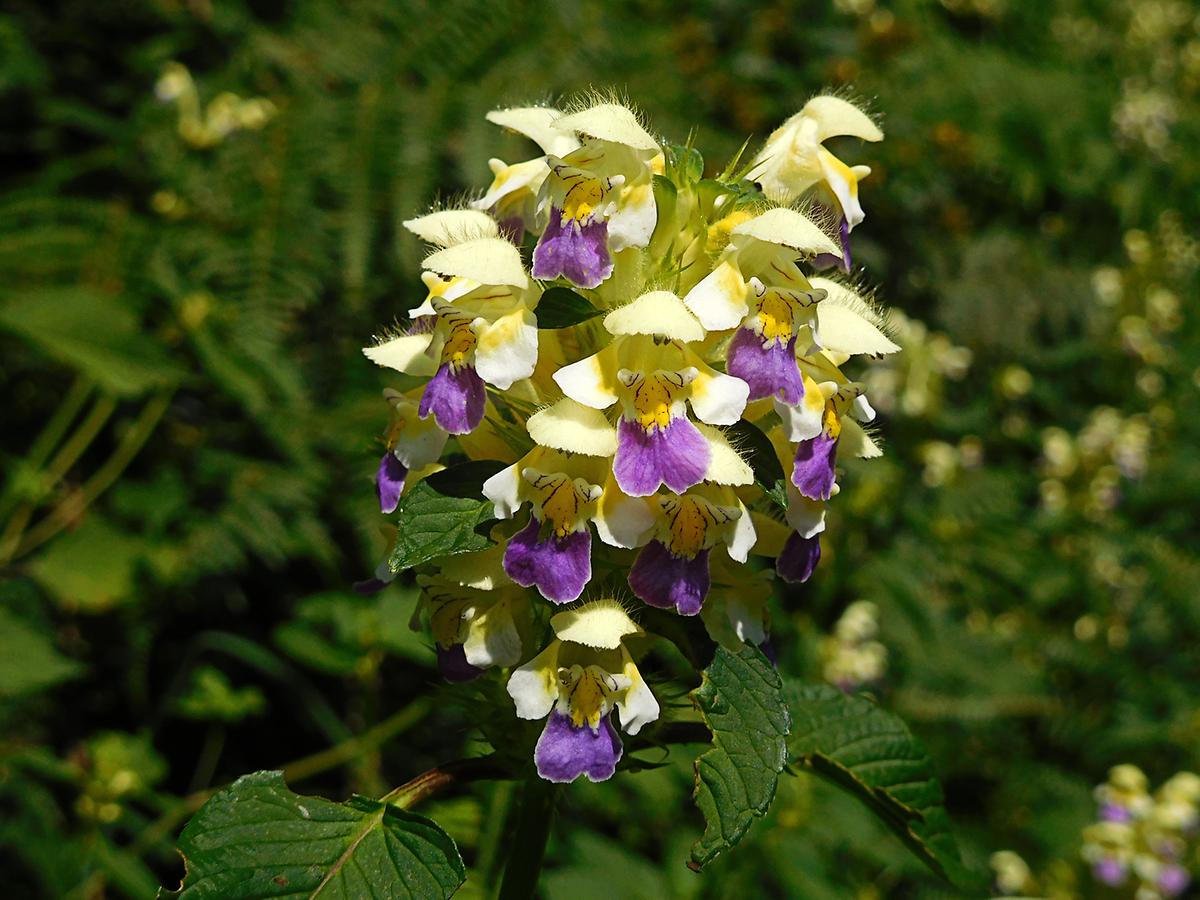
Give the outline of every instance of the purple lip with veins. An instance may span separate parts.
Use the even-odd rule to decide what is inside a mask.
[[[814,500],[829,500],[835,479],[835,465],[838,440],[823,433],[815,437],[798,443],[792,476],[792,482],[804,497]]]
[[[544,730],[535,748],[535,761],[539,775],[550,782],[570,783],[583,774],[592,782],[606,781],[614,774],[616,765],[623,755],[623,746],[607,715],[601,720],[597,731],[593,732],[587,722],[576,728],[568,716],[555,709],[551,712]]]
[[[635,595],[650,605],[660,608],[675,608],[680,615],[691,616],[699,613],[710,587],[709,559],[710,549],[701,550],[694,558],[673,555],[659,540],[652,540],[642,550],[629,571],[628,582]]]
[[[457,369],[448,363],[443,363],[428,383],[422,395],[418,411],[420,418],[425,420],[432,412],[439,427],[452,434],[466,434],[477,428],[483,418],[485,406],[485,389],[483,381],[472,366],[463,366]]]
[[[577,531],[560,538],[551,533],[544,539],[539,538],[541,523],[535,518],[531,518],[530,523],[510,540],[504,554],[503,565],[505,572],[518,584],[524,587],[536,586],[544,597],[556,603],[565,603],[578,599],[591,576],[591,539],[590,530]]]
[[[583,223],[569,218],[564,225],[562,210],[552,206],[549,222],[534,249],[532,275],[537,280],[553,280],[561,275],[576,286],[589,289],[597,287],[612,274],[613,262],[607,246],[607,221],[593,220]]]
[[[398,505],[408,472],[408,468],[398,459],[392,451],[388,450],[381,459],[376,478],[376,487],[382,513],[389,514],[395,511]]]
[[[806,538],[793,531],[787,540],[776,562],[776,571],[783,580],[790,583],[804,583],[811,577],[820,559],[821,551],[818,535]]]
[[[711,451],[706,440],[693,423],[683,416],[672,420],[666,429],[653,428],[648,430],[622,417],[618,424],[618,447],[613,466],[614,475],[622,491],[630,496],[639,497],[654,494],[663,483],[678,495],[702,481],[707,470]]]
[[[749,401],[778,396],[788,405],[799,404],[804,396],[804,385],[796,362],[795,351],[795,336],[782,345],[774,339],[765,347],[763,338],[752,330],[743,328],[738,330],[729,346],[727,360],[727,373],[746,382],[750,386]]]

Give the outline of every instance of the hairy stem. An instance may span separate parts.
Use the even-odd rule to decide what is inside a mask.
[[[529,900],[535,896],[547,845],[550,836],[555,807],[560,793],[560,785],[546,781],[533,774],[524,784],[516,828],[510,843],[510,851],[499,894],[499,900]]]

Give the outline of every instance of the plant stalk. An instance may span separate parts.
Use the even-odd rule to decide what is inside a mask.
[[[511,848],[497,900],[530,900],[535,896],[549,838],[556,804],[561,790],[560,785],[546,781],[533,774],[526,782],[522,794],[516,829],[511,840]]]

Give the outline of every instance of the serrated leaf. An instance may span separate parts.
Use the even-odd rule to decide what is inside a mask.
[[[794,764],[821,776],[861,800],[933,871],[962,888],[975,883],[974,875],[962,865],[944,805],[943,793],[924,747],[898,717],[865,698],[847,695],[830,685],[789,685],[785,693],[793,724],[787,746]]]
[[[180,380],[185,373],[142,328],[136,316],[113,296],[80,286],[43,288],[16,298],[0,307],[0,326],[17,334],[44,350],[47,354],[85,374],[112,393],[124,396],[133,396]]]
[[[181,900],[252,900],[277,897],[303,897],[327,900],[402,900],[406,898],[449,898],[465,880],[465,868],[453,840],[431,820],[384,803],[355,795],[342,805],[322,798],[297,795],[288,789],[280,771],[268,771],[246,775],[211,798],[189,822],[178,842],[188,870],[179,892],[160,891],[159,897],[177,897]]]
[[[690,867],[697,870],[740,841],[755,819],[764,815],[773,800],[779,775],[787,761],[786,737],[789,731],[789,713],[782,696],[782,682],[777,671],[757,648],[744,645],[736,654],[719,646],[712,662],[704,671],[702,683],[692,696],[713,736],[713,748],[696,759],[694,800],[706,818],[705,834],[692,846]]]
[[[453,467],[438,474],[444,476],[441,484],[458,495],[438,491],[430,482],[440,483],[431,478],[421,482],[403,497],[396,511],[398,527],[397,538],[387,562],[393,572],[399,572],[439,557],[485,549],[491,541],[476,529],[495,518],[493,504],[482,497],[479,491],[483,479],[467,479],[456,471],[462,467]],[[475,485],[475,497],[467,495],[466,484]]]
[[[604,312],[595,306],[585,297],[566,287],[557,286],[547,289],[542,295],[535,310],[539,329],[559,329],[573,326],[600,315]]]
[[[770,440],[762,430],[752,423],[743,419],[726,429],[726,435],[742,457],[748,462],[754,473],[755,481],[771,500],[785,510],[787,506],[786,477]]]

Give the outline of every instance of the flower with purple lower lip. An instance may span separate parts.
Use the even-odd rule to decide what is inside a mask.
[[[798,442],[791,479],[793,484],[803,496],[813,500],[827,500],[831,495],[835,480],[835,467],[838,438],[837,433],[827,430],[815,437]]]
[[[461,585],[444,574],[437,576],[422,576],[417,580],[423,592],[419,609],[426,610],[435,646],[439,671],[447,681],[456,682],[472,680],[490,666],[513,666],[520,659],[522,647],[518,622],[528,618],[531,609],[525,592],[510,585],[499,585],[493,590],[482,590]]]
[[[712,491],[723,504],[691,492],[678,497],[655,497],[653,503],[658,507],[658,527],[653,538],[642,549],[629,572],[628,582],[635,595],[652,606],[675,609],[680,615],[691,616],[700,612],[711,585],[709,565],[711,548],[719,542],[724,542],[732,559],[744,561],[757,536],[749,515],[729,488]]]
[[[421,420],[418,406],[408,397],[392,389],[385,389],[384,396],[391,408],[391,421],[385,436],[386,450],[380,461],[376,474],[376,488],[382,514],[390,514],[396,510],[410,471],[422,468],[436,461],[440,456],[447,439],[447,433],[434,422]]]
[[[750,401],[771,397],[779,397],[783,402],[794,405],[800,403],[804,396],[804,384],[797,365],[795,352],[796,338],[792,337],[784,341],[764,338],[750,328],[739,328],[729,346],[727,367],[730,374],[743,380],[750,386]]]
[[[385,514],[390,514],[396,510],[408,473],[408,468],[398,459],[393,451],[389,449],[384,454],[380,462],[376,477],[376,486],[381,512]]]
[[[452,363],[443,363],[427,385],[421,399],[419,411],[420,418],[428,418],[431,414],[439,426],[452,434],[465,434],[471,432],[481,423],[484,414],[486,395],[484,384],[474,368],[468,365],[457,366]]]
[[[504,559],[505,572],[518,584],[527,587],[536,586],[543,597],[557,603],[566,603],[578,598],[591,577],[591,535],[585,524],[583,530],[570,532],[560,537],[553,526],[547,527],[534,516],[526,527],[511,538],[506,548]],[[541,531],[549,532],[542,537]]]
[[[596,288],[612,274],[613,261],[608,249],[608,227],[606,221],[584,217],[583,221],[572,218],[555,206],[551,211],[549,222],[534,251],[532,275],[540,280],[552,280],[561,276],[580,288]]]
[[[610,779],[624,751],[611,719],[615,709],[624,732],[632,735],[659,717],[659,705],[643,680],[623,639],[643,633],[616,602],[601,600],[557,614],[550,621],[557,638],[534,659],[512,672],[507,688],[516,705],[519,718],[548,720],[534,751],[538,774],[546,780],[567,784],[582,775],[594,782]]]
[[[1114,858],[1103,858],[1094,863],[1092,869],[1094,877],[1102,883],[1111,887],[1118,887],[1126,882],[1129,872],[1128,865]]]
[[[821,554],[819,539],[817,535],[806,538],[797,533],[792,533],[787,540],[776,562],[776,571],[783,580],[790,583],[804,583],[810,578],[819,562]]]

